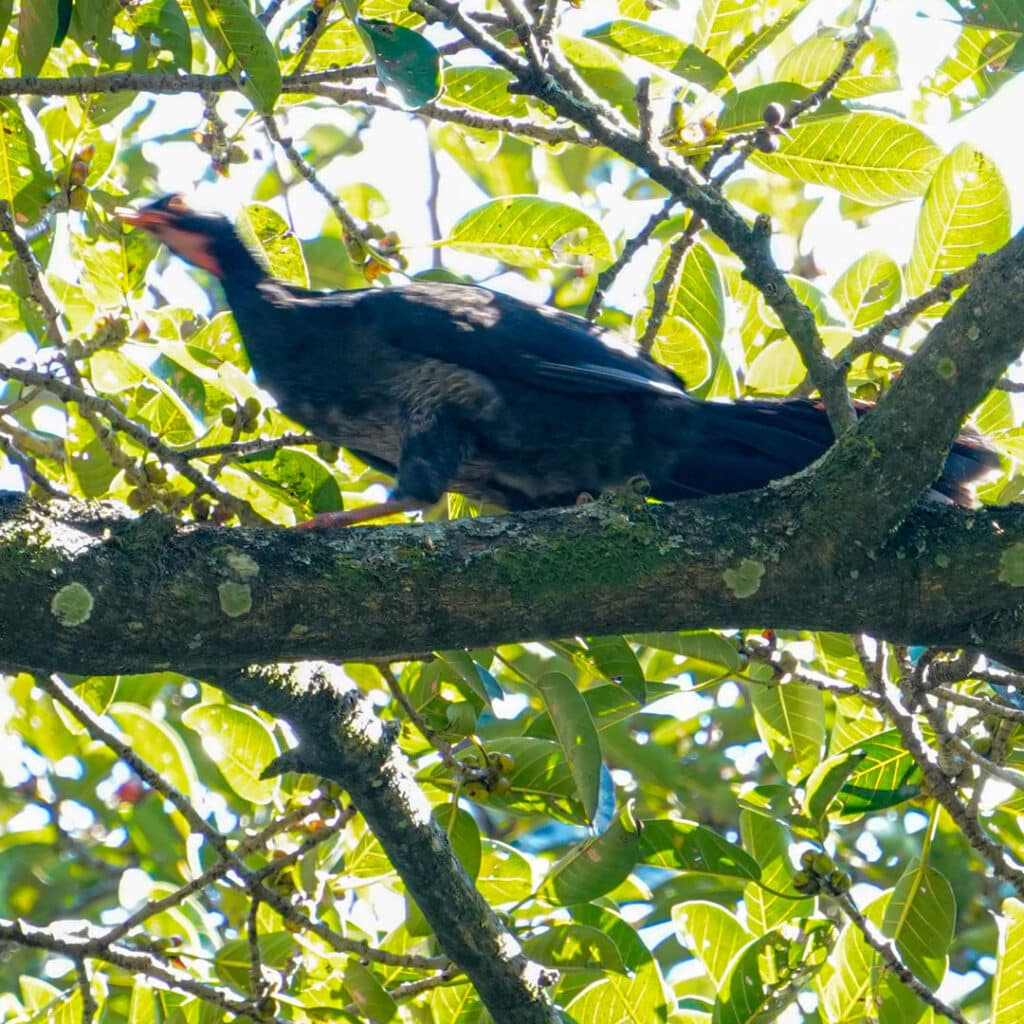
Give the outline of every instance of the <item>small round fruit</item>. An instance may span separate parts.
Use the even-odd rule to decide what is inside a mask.
[[[68,199],[69,209],[80,212],[86,208],[89,198],[89,190],[81,185],[77,185],[71,189]]]
[[[762,114],[765,125],[771,128],[777,128],[782,122],[786,116],[786,112],[784,106],[777,102],[772,102],[767,105]]]
[[[511,774],[515,767],[515,761],[513,756],[507,752],[498,752],[489,754],[488,760],[491,766],[502,776],[506,776]]]
[[[800,856],[800,864],[802,869],[809,871],[813,869],[813,863],[816,855],[816,851],[812,849],[805,849]]]
[[[242,408],[244,415],[248,418],[253,418],[259,415],[262,409],[260,401],[255,396],[251,396],[245,399]]]
[[[316,451],[319,458],[328,463],[332,464],[336,462],[340,453],[340,448],[336,445],[321,440],[317,445]]]
[[[134,510],[139,511],[146,507],[147,502],[147,498],[139,489],[135,488],[127,493],[126,500],[128,507]]]
[[[819,888],[819,880],[813,875],[804,871],[799,871],[793,877],[793,885],[797,892],[807,895],[812,895],[818,892]]]
[[[77,159],[72,162],[69,172],[69,182],[71,186],[79,186],[84,184],[88,177],[89,173],[89,166],[86,162]]]
[[[463,785],[462,794],[475,802],[482,802],[486,800],[489,794],[487,787],[481,782],[470,782]]]
[[[829,873],[827,880],[829,887],[834,894],[842,894],[848,892],[853,884],[849,874],[839,869],[836,869]]]
[[[158,463],[152,462],[148,462],[143,465],[143,470],[146,477],[151,483],[160,484],[167,482],[167,472],[165,468]]]
[[[818,853],[814,855],[811,867],[815,874],[822,877],[829,875],[835,868],[835,864],[832,858],[826,853]]]
[[[234,426],[237,420],[237,411],[234,407],[226,405],[227,406],[222,407],[220,415],[223,425],[230,428]]]
[[[495,795],[501,797],[506,797],[510,792],[512,787],[509,779],[506,776],[502,775],[493,781],[491,788],[491,792]]]

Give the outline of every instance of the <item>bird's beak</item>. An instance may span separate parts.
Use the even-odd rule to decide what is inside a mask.
[[[155,228],[168,225],[168,218],[158,211],[136,210],[130,207],[119,207],[114,210],[115,215],[123,223],[129,226],[151,231]]]

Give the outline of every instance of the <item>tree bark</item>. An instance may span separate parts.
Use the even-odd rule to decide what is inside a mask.
[[[198,676],[259,663],[313,659],[335,662],[413,656],[435,650],[572,636],[720,627],[769,627],[864,632],[899,643],[981,647],[1013,666],[1024,666],[1024,509],[1016,506],[969,511],[923,503],[869,556],[836,550],[825,523],[806,529],[798,515],[809,476],[763,491],[656,507],[616,497],[573,509],[406,526],[366,527],[334,532],[181,527],[155,512],[133,520],[111,511],[72,505],[38,507],[12,498],[0,528],[0,668],[104,674],[173,670]]]

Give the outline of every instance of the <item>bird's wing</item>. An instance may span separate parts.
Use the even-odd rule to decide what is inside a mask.
[[[346,292],[318,293],[277,285],[294,302],[322,320],[324,331],[330,331],[332,319],[352,318],[361,331],[412,355],[449,362],[493,378],[503,377],[559,391],[594,395],[638,393],[685,396],[682,380],[610,332],[563,311],[538,306],[478,287],[440,282],[414,282],[404,287]]]

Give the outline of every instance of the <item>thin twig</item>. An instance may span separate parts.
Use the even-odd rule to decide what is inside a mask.
[[[654,286],[652,303],[649,317],[638,343],[641,349],[648,352],[652,349],[665,317],[668,312],[678,281],[684,257],[694,243],[696,237],[703,225],[703,221],[695,215],[691,215],[691,219],[685,231],[671,244],[668,259],[663,273]]]
[[[634,256],[650,239],[658,227],[667,220],[672,209],[678,200],[671,196],[656,213],[652,215],[638,233],[626,242],[619,257],[598,276],[594,291],[588,304],[585,314],[586,319],[593,321],[600,311],[608,290],[621,272]]]

